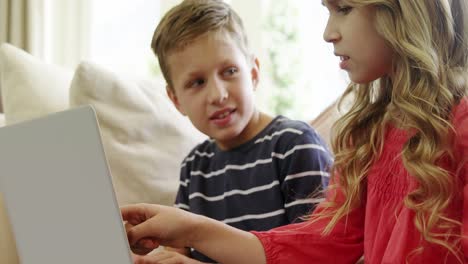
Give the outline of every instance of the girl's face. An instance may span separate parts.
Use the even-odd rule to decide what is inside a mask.
[[[350,78],[354,83],[368,83],[384,76],[391,74],[393,53],[391,49],[377,31],[374,25],[374,12],[373,8],[369,6],[361,7],[354,7],[347,5],[341,0],[323,0],[323,5],[325,5],[329,11],[329,19],[324,34],[324,39],[334,45],[334,51],[335,55],[340,57],[340,68],[347,71]]]

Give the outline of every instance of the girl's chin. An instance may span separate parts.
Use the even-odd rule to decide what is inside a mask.
[[[383,76],[377,77],[367,77],[367,78],[360,76],[356,76],[349,73],[348,72],[348,76],[350,80],[352,83],[365,85],[377,80]]]

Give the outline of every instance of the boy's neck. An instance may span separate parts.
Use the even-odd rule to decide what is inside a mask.
[[[274,118],[264,113],[256,110],[251,119],[247,125],[244,129],[236,138],[232,140],[232,145],[228,142],[224,142],[222,145],[217,142],[216,143],[219,148],[224,151],[230,150],[235,148],[247,142],[252,139],[256,136],[268,126],[273,119]]]

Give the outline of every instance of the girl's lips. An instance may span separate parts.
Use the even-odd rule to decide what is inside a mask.
[[[340,65],[339,63],[340,68],[344,70],[348,69],[349,57],[347,56],[340,56]]]

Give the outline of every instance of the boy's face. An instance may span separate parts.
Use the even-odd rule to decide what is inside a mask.
[[[254,103],[254,93],[258,80],[258,61],[253,59],[249,62],[236,43],[229,35],[217,32],[206,34],[196,39],[181,50],[170,54],[168,58],[168,64],[173,87],[167,87],[168,94],[174,104],[181,113],[188,116],[197,129],[215,140],[219,147],[223,149],[228,149],[253,137],[258,131],[251,125],[253,117],[257,112]]]

